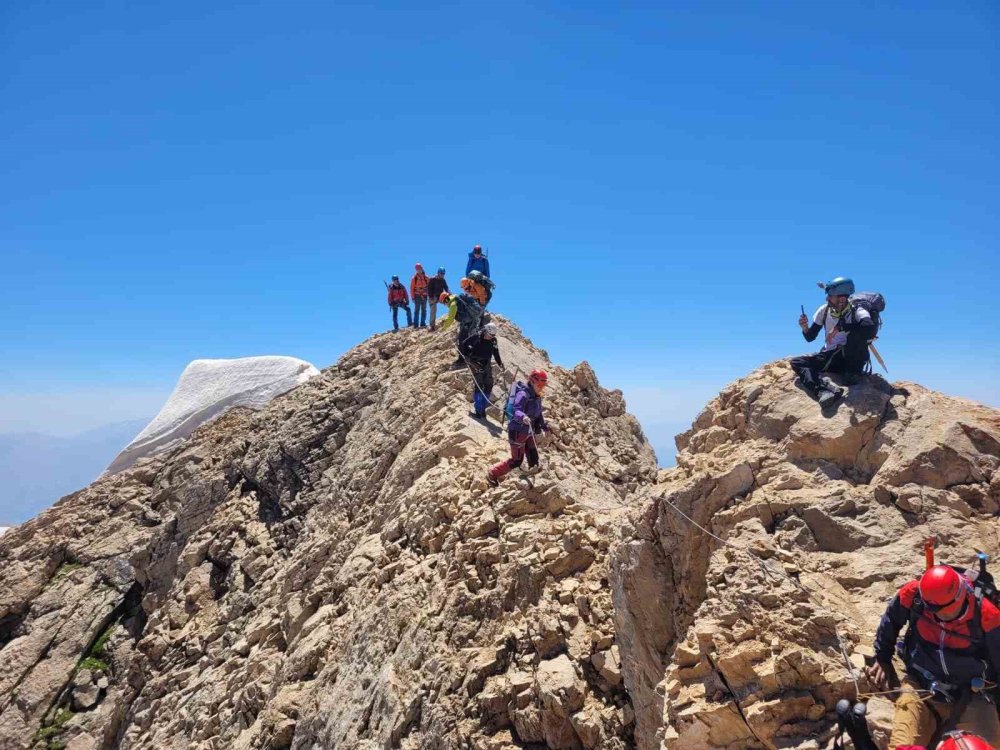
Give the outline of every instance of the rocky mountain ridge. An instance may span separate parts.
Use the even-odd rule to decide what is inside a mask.
[[[1000,507],[1000,414],[995,410],[875,377],[858,386],[830,419],[794,386],[786,364],[769,364],[723,391],[678,440],[678,467],[658,471],[648,444],[619,392],[602,389],[588,364],[558,368],[515,327],[501,319],[500,347],[510,376],[542,365],[551,371],[546,409],[560,436],[542,447],[543,471],[523,485],[514,475],[497,490],[487,489],[482,471],[507,452],[502,430],[468,418],[468,373],[445,370],[453,355],[450,338],[414,331],[375,336],[346,354],[337,364],[257,413],[236,410],[201,428],[178,448],[97,482],[0,538],[0,746],[90,748],[750,748],[819,748],[829,739],[835,700],[855,689],[842,652],[856,667],[892,588],[919,568],[919,542],[931,531],[956,552],[998,549],[995,514]]]

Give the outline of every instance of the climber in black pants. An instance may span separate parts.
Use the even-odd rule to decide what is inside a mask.
[[[803,387],[824,407],[831,405],[844,392],[825,377],[825,373],[839,374],[851,377],[861,375],[869,361],[868,343],[876,336],[876,328],[873,320],[867,309],[851,306],[849,299],[856,289],[851,279],[838,277],[826,285],[827,302],[816,311],[811,327],[805,314],[801,315],[798,322],[806,341],[814,341],[820,332],[825,330],[825,344],[819,353],[797,357],[790,360],[790,365],[798,376]]]

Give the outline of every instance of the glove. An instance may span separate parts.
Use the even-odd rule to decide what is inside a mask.
[[[524,424],[530,427],[531,423],[531,417],[526,414],[522,416],[522,420]]]

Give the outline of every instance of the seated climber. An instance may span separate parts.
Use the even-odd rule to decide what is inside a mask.
[[[493,487],[498,486],[501,479],[513,469],[519,467],[527,455],[529,469],[539,465],[539,457],[535,438],[536,434],[547,432],[548,428],[544,418],[542,401],[544,390],[547,384],[547,374],[544,370],[536,369],[530,373],[528,383],[517,382],[510,409],[511,416],[508,429],[508,436],[511,454],[511,458],[499,463],[487,471],[486,478],[488,484]]]
[[[401,284],[398,275],[392,276],[392,282],[388,287],[388,303],[392,312],[392,316],[393,326],[395,331],[399,331],[398,318],[398,311],[401,307],[405,310],[407,319],[407,326],[413,326],[413,321],[409,304],[409,300],[405,286]]]
[[[969,578],[949,565],[936,565],[927,569],[919,579],[908,582],[894,596],[882,618],[875,637],[875,663],[868,671],[868,677],[879,690],[902,688],[896,700],[889,748],[910,744],[933,746],[935,739],[952,727],[976,733],[994,745],[1000,744],[1000,719],[989,695],[997,680],[1000,661],[1000,610],[988,599],[977,595]],[[907,672],[901,682],[892,664],[898,636],[905,624],[907,631],[898,648]]]
[[[498,331],[495,323],[490,322],[484,325],[480,333],[464,351],[473,375],[473,392],[474,412],[470,415],[483,420],[486,416],[486,409],[491,403],[491,395],[494,384],[491,359],[495,359],[499,367],[503,367],[496,337]]]
[[[817,309],[810,326],[804,311],[798,321],[805,340],[814,341],[821,330],[825,330],[825,341],[820,353],[796,357],[790,360],[790,365],[798,376],[803,387],[824,407],[832,405],[836,399],[843,395],[843,390],[832,383],[823,373],[837,373],[853,379],[862,373],[869,362],[868,344],[876,336],[877,328],[868,310],[860,306],[851,306],[850,297],[855,291],[854,283],[849,278],[837,277],[824,286],[828,301]]]

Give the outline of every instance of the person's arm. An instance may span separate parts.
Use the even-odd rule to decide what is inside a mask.
[[[444,292],[448,292],[450,295],[450,290],[449,288],[446,280],[442,279],[443,289]]]
[[[388,290],[387,295],[387,301],[390,307],[392,306],[393,302],[393,294],[391,286]]]
[[[503,362],[502,362],[498,345],[494,338],[493,345],[493,356],[495,360],[499,367],[503,368],[504,366]]]
[[[484,256],[485,271],[485,275],[486,277],[491,278],[489,261],[487,257]]]
[[[411,278],[410,291],[410,295],[414,297],[416,296],[416,289],[415,285],[416,285],[417,276],[415,275]]]
[[[464,276],[468,277],[468,275],[472,269],[473,263],[473,256],[470,255],[467,261],[467,264]]]
[[[876,662],[884,666],[891,664],[899,634],[903,627],[908,622],[910,615],[910,609],[901,603],[901,596],[899,592],[891,601],[882,617],[875,636],[874,647]]]
[[[823,331],[823,326],[814,322],[812,325],[807,328],[803,328],[802,332],[805,340],[810,343],[815,340],[822,329]]]
[[[526,389],[520,389],[515,395],[513,401],[513,421],[517,422],[524,423],[526,415],[523,408],[526,399],[528,394]]]
[[[856,332],[872,333],[874,327],[874,323],[868,311],[863,308],[859,307],[853,310],[851,315],[846,315],[839,320],[837,328],[850,334]],[[853,322],[848,322],[847,318],[851,318]]]

